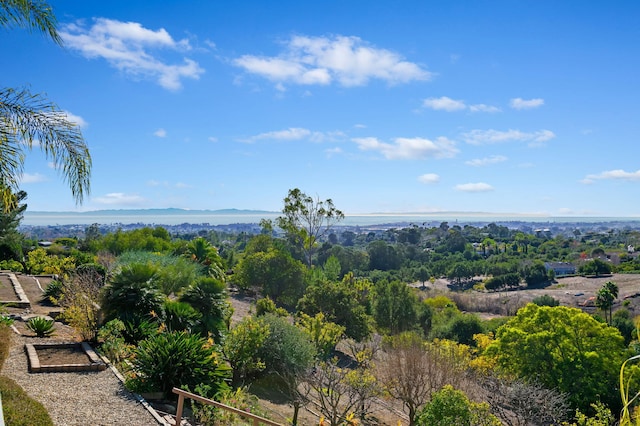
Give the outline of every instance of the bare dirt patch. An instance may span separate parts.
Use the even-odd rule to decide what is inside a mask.
[[[80,344],[47,348],[37,348],[36,351],[41,365],[55,365],[78,364],[86,364],[92,362]]]
[[[8,276],[4,275],[0,275],[0,301],[7,302],[16,301],[20,301],[16,294],[12,284]]]

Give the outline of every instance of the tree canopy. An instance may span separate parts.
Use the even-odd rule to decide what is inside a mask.
[[[554,307],[540,306],[531,303],[520,309],[517,315],[497,330],[495,341],[487,349],[487,354],[495,358],[499,367],[504,371],[526,379],[536,379],[545,386],[567,393],[573,406],[584,411],[589,411],[591,403],[598,401],[606,402],[612,407],[619,406],[617,387],[618,370],[624,359],[625,349],[624,340],[617,329],[600,322],[578,309],[561,306]]]

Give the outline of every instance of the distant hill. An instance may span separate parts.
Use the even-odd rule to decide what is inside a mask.
[[[167,208],[165,209],[115,209],[95,210],[83,212],[76,212],[30,211],[26,210],[25,215],[34,216],[44,215],[49,216],[53,214],[70,215],[75,215],[79,216],[88,215],[115,216],[129,215],[152,216],[175,215],[246,215],[277,214],[280,212],[275,212],[260,210],[230,209],[208,210],[195,210],[175,208]]]

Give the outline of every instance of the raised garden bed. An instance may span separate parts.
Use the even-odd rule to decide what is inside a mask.
[[[29,372],[33,373],[44,372],[71,372],[94,371],[102,371],[106,369],[106,365],[95,352],[87,342],[79,343],[54,343],[26,344],[25,347],[29,362]]]
[[[21,308],[28,308],[31,306],[30,302],[22,288],[19,281],[14,273],[6,272],[2,272],[0,275],[0,304],[7,306]]]

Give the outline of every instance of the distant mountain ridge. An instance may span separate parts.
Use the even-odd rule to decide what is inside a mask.
[[[53,214],[76,215],[170,215],[174,214],[185,215],[196,215],[201,214],[212,215],[245,215],[268,214],[278,214],[279,212],[260,210],[237,209],[233,208],[229,209],[207,210],[197,210],[174,208],[154,209],[114,209],[94,210],[82,212],[62,211],[26,211],[24,215],[49,215]]]

